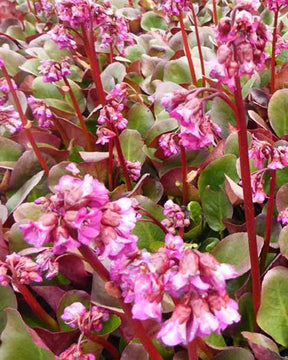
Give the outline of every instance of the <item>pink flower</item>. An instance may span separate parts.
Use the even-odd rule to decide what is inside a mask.
[[[100,222],[102,217],[102,213],[99,209],[95,208],[89,209],[82,207],[77,213],[76,217],[74,221],[75,226],[78,230],[78,241],[83,244],[87,245],[91,244],[92,240],[96,238],[99,234],[100,230]]]
[[[70,64],[70,58],[66,57],[59,62],[54,60],[42,60],[40,65],[38,69],[39,69],[39,71],[43,77],[43,81],[46,82],[56,82],[70,75],[71,75]]]
[[[9,93],[10,91],[10,89],[8,83],[6,79],[2,77],[1,79],[0,77],[0,90],[4,93]],[[11,79],[12,85],[15,90],[17,90],[18,87],[17,86],[13,79]]]
[[[194,339],[195,334],[195,330],[193,328],[193,323],[191,320],[191,307],[187,305],[181,304],[177,304],[173,312],[172,316],[169,320],[165,321],[160,330],[157,336],[159,338],[168,346],[175,346],[179,344],[187,344]]]
[[[76,48],[76,43],[73,37],[67,29],[62,25],[55,25],[52,30],[48,31],[47,35],[48,34],[52,40],[56,42],[60,50],[61,49],[67,48],[74,49]]]
[[[178,228],[189,226],[190,222],[188,218],[187,220],[184,213],[182,210],[179,205],[175,204],[172,200],[168,200],[164,205],[164,208],[163,213],[167,218],[161,222],[167,229],[170,233],[174,234]]]
[[[88,319],[86,319],[87,324],[83,325],[87,328],[89,327],[92,331],[98,332],[102,330],[103,326],[103,322],[105,322],[109,320],[110,316],[109,311],[105,309],[98,306],[92,306],[88,314]]]
[[[58,226],[55,231],[54,238],[53,253],[57,255],[60,255],[64,253],[68,250],[72,250],[79,247],[80,246],[79,242],[74,239],[69,233],[69,232],[66,228],[62,226]]]
[[[141,174],[141,170],[142,166],[140,161],[133,162],[131,161],[126,160],[126,164],[129,176],[132,180],[133,181],[137,181],[139,178]]]
[[[57,216],[51,213],[49,213],[41,216],[39,220],[35,222],[31,221],[27,224],[22,224],[18,226],[23,233],[24,239],[30,244],[38,248],[52,241],[52,232],[55,228],[57,224],[58,220]]]
[[[80,175],[80,171],[76,165],[75,163],[69,163],[66,167],[65,169],[71,172],[73,175],[74,176]]]
[[[0,67],[4,67],[5,66],[5,62],[4,62],[3,58],[0,58]]]
[[[67,349],[58,356],[55,357],[55,360],[96,360],[96,356],[90,353],[83,353],[83,352],[78,344],[73,344]]]
[[[11,134],[13,134],[21,130],[23,127],[22,123],[19,116],[18,111],[17,113],[12,105],[6,106],[5,107],[0,105],[0,132],[2,135],[7,131]]]
[[[159,145],[163,151],[165,156],[167,157],[177,154],[179,151],[179,139],[177,135],[178,134],[172,133],[164,133],[166,134],[162,134],[159,139]]]
[[[286,6],[288,5],[287,0],[267,0],[267,3],[269,10],[275,11],[273,12],[279,11],[280,7],[282,6]]]
[[[161,4],[164,10],[170,15],[174,15],[179,16],[182,11],[190,11],[193,4],[188,0],[164,0],[162,4]]]
[[[116,257],[133,252],[136,249],[138,237],[131,234],[131,232],[135,226],[137,218],[137,214],[134,208],[134,200],[127,198],[122,198],[116,201],[108,203],[103,207],[102,211],[101,228],[99,236],[98,235],[99,248],[104,246],[101,255],[103,257],[108,257],[112,259]]]
[[[66,307],[65,308],[63,314],[61,315],[61,319],[72,328],[80,327],[81,323],[83,320],[86,314],[86,309],[84,305],[79,302],[75,302],[70,305]]]
[[[279,212],[277,219],[277,221],[282,222],[283,225],[287,225],[288,223],[288,208],[285,208],[285,209]]]
[[[253,202],[258,203],[263,203],[267,197],[266,193],[264,191],[264,182],[263,173],[255,172],[257,173],[251,174],[251,183],[253,198]]]
[[[96,142],[96,144],[99,144],[104,145],[109,142],[109,140],[114,138],[116,135],[114,132],[104,127],[98,127],[96,133],[96,134],[98,138]]]
[[[52,250],[53,249],[47,249],[43,251],[36,257],[36,262],[39,267],[39,270],[41,273],[46,272],[45,278],[49,280],[57,276],[59,269],[59,265]]]
[[[40,127],[50,129],[53,125],[53,120],[52,122],[53,117],[53,113],[45,103],[45,101],[41,99],[37,99],[32,96],[29,96],[27,100],[27,101],[30,106],[32,110],[32,112],[36,120],[38,120],[38,124]]]

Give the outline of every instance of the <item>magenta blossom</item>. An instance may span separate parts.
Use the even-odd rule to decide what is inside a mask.
[[[164,209],[163,212],[166,217],[161,223],[165,226],[170,233],[175,234],[176,230],[182,227],[189,226],[190,222],[189,219],[185,218],[185,215],[179,205],[175,204],[172,200],[168,200],[164,205]]]
[[[4,93],[9,93],[10,91],[10,90],[7,80],[4,78],[0,78],[0,90]],[[11,79],[12,85],[15,90],[17,90],[18,87],[17,86],[13,79]]]
[[[43,77],[43,81],[46,82],[56,82],[70,75],[71,75],[70,64],[70,58],[66,57],[59,62],[54,60],[42,60],[40,65],[38,69],[39,69],[39,71]]]
[[[96,360],[96,356],[90,353],[83,353],[83,352],[78,344],[74,344],[71,346],[63,352],[58,356],[55,357],[55,360],[78,360]]]
[[[30,106],[32,110],[32,112],[35,118],[38,122],[39,127],[48,129],[52,127],[53,125],[53,120],[52,122],[53,117],[53,113],[52,112],[47,105],[46,105],[44,100],[35,98],[33,96],[29,96],[27,100],[27,101]]]
[[[15,111],[14,107],[12,105],[6,106],[1,106],[0,104],[0,134],[2,135],[7,131],[11,134],[13,134],[21,130],[23,127],[21,120],[19,116],[19,113]]]
[[[57,43],[59,49],[69,48],[71,49],[75,49],[76,47],[76,43],[73,37],[67,29],[62,25],[55,25],[52,30],[51,30],[47,33],[53,41]]]

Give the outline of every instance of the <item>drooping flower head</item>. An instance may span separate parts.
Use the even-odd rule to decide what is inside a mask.
[[[221,44],[218,49],[217,54],[217,59],[212,62],[210,77],[218,79],[219,83],[228,86],[231,90],[235,90],[235,76],[247,75],[251,75],[257,70],[262,68],[267,57],[267,55],[264,50],[269,39],[270,35],[265,25],[259,16],[255,14],[255,4],[252,2],[238,0],[235,8],[232,12],[231,17],[223,17],[219,22],[216,32],[216,40]]]
[[[68,48],[73,49],[77,48],[76,47],[76,43],[73,37],[70,33],[64,26],[60,24],[61,25],[56,25],[47,33],[53,41],[55,41],[60,49]]]
[[[170,113],[170,116],[176,118],[179,122],[180,128],[177,134],[179,138],[178,144],[189,150],[197,150],[209,145],[215,145],[214,137],[222,131],[210,118],[204,111],[204,103],[203,99],[197,97],[197,92],[193,91],[184,90],[182,91],[177,91],[173,93],[169,93],[162,98],[162,104],[166,110]],[[177,148],[173,148],[165,153],[175,152]],[[160,138],[161,142],[163,142],[163,138]]]
[[[42,60],[40,65],[38,69],[39,69],[39,71],[43,77],[43,81],[46,82],[56,82],[70,75],[71,75],[70,64],[70,59],[67,57],[60,62],[54,60],[48,59],[50,60]]]
[[[267,3],[269,10],[275,11],[273,12],[279,11],[280,7],[283,6],[288,6],[288,1],[286,0],[267,0]]]
[[[11,134],[13,134],[19,131],[23,128],[23,126],[19,116],[19,113],[15,111],[14,107],[12,105],[6,106],[1,106],[0,104],[0,133],[3,135],[5,131],[7,131]]]
[[[193,6],[192,2],[189,0],[163,0],[161,6],[162,9],[167,12],[170,16],[173,15],[179,16],[181,12],[191,10],[191,6]]]
[[[30,96],[29,96],[27,100],[27,101],[30,106],[32,110],[32,112],[35,118],[38,122],[39,127],[48,129],[52,127],[53,125],[53,120],[52,122],[53,117],[53,113],[52,112],[46,104],[44,100],[35,98],[36,97]]]
[[[180,206],[175,203],[171,200],[168,200],[164,205],[164,210],[163,212],[166,217],[161,223],[165,226],[170,233],[174,234],[177,231],[175,230],[185,226],[188,226],[190,223],[189,219],[186,218],[185,215]]]

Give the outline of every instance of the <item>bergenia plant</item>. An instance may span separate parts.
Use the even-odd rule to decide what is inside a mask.
[[[110,0],[3,0],[0,7],[0,360],[130,360],[134,359],[169,360],[283,360],[288,358],[288,153],[287,77],[288,73],[288,0],[263,1],[251,0]]]

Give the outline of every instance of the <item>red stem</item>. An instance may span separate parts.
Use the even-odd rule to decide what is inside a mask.
[[[182,188],[183,196],[183,204],[185,207],[188,203],[188,186],[187,177],[188,173],[187,160],[186,152],[184,147],[182,146],[180,147],[181,151],[182,167],[182,182],[183,190]]]
[[[202,74],[202,84],[204,88],[206,86],[205,73],[205,66],[204,61],[201,44],[199,32],[198,25],[198,23],[194,8],[193,3],[191,7],[193,21],[194,23],[196,37],[198,50],[200,59],[201,70]]]
[[[46,324],[48,328],[52,330],[53,331],[58,331],[59,329],[57,322],[45,311],[35,298],[28,288],[24,285],[17,282],[16,285],[20,292],[23,296],[26,302],[38,318]]]
[[[192,80],[192,83],[195,87],[197,82],[196,77],[194,66],[191,54],[190,46],[189,45],[188,38],[184,24],[183,19],[183,14],[180,12],[179,18],[181,31],[183,40],[184,47],[186,55],[188,62]]]
[[[64,82],[68,89],[69,93],[71,99],[78,118],[85,138],[87,143],[87,149],[90,151],[92,151],[93,146],[92,145],[91,140],[87,126],[83,116],[77,100],[71,87],[69,82],[65,76],[63,76],[63,78]]]
[[[265,265],[269,248],[270,241],[272,229],[273,220],[274,200],[276,185],[276,170],[271,170],[270,173],[270,182],[269,197],[267,207],[267,211],[266,222],[265,231],[264,244],[261,255],[260,268],[262,274],[265,268]]]
[[[26,135],[30,143],[35,154],[38,159],[41,165],[47,176],[49,173],[49,168],[39,149],[33,136],[29,128],[28,127],[29,125],[26,117],[23,111],[18,97],[16,91],[13,86],[10,76],[7,71],[4,65],[3,67],[2,65],[1,70],[7,82],[12,96],[17,110],[19,114]]]
[[[108,177],[109,191],[111,192],[113,189],[113,139],[109,139],[109,154],[108,173]]]
[[[127,320],[134,329],[136,335],[141,341],[146,350],[149,354],[152,360],[163,360],[163,359],[158,352],[148,335],[145,329],[142,324],[139,320],[135,320],[132,316],[131,305],[124,303],[123,299],[119,298],[118,300],[121,306],[125,313]],[[86,260],[97,273],[105,283],[106,282],[110,281],[110,275],[108,271],[99,260],[97,256],[94,253],[89,247],[85,245],[80,245],[79,250],[83,256]]]
[[[133,7],[133,0],[128,0],[128,3],[130,7]]]
[[[120,359],[120,354],[116,347],[115,347],[105,339],[103,337],[92,334],[89,332],[85,332],[85,336],[90,340],[95,343],[99,344],[109,351],[109,352],[113,357],[114,360],[116,360]]]
[[[143,215],[149,217],[155,225],[157,225],[164,233],[165,234],[169,233],[168,232],[168,231],[162,223],[149,212],[146,210],[142,208],[141,207],[141,212],[143,212]]]
[[[277,36],[277,32],[278,14],[279,14],[278,9],[277,10],[274,15],[273,33],[272,48],[271,68],[271,93],[272,95],[275,91],[275,77],[276,59],[276,54]]]
[[[218,20],[217,9],[217,0],[213,0],[213,17],[215,26],[219,25],[218,24]]]
[[[188,360],[198,360],[197,343],[195,339],[194,341],[190,342],[187,347],[188,353]]]
[[[120,142],[119,135],[117,130],[114,126],[110,126],[112,127],[112,131],[117,135],[114,138],[114,140],[117,152],[121,167],[123,171],[123,175],[124,175],[127,187],[127,190],[130,191],[132,190],[132,185],[131,181],[126,164],[126,161],[123,154]]]
[[[86,51],[91,67],[92,78],[95,83],[100,101],[103,107],[106,103],[106,98],[102,84],[100,71],[99,64],[97,56],[95,52],[94,41],[93,29],[90,25],[89,38],[86,29],[83,25],[82,27],[82,32],[86,46]],[[121,166],[123,171],[126,182],[128,192],[132,190],[132,184],[128,172],[125,159],[122,151],[118,133],[117,128],[116,130],[114,126],[110,126],[111,130],[114,131],[116,135],[114,139],[116,148]]]
[[[90,36],[88,36],[85,26],[82,26],[82,32],[84,40],[86,52],[88,59],[89,59],[91,72],[94,83],[95,83],[99,98],[101,104],[104,106],[106,102],[106,98],[101,79],[101,75],[100,70],[98,58],[95,52],[95,49],[93,33],[93,29],[90,30]]]
[[[256,325],[256,318],[261,299],[261,292],[260,273],[258,257],[254,208],[252,197],[252,193],[250,169],[249,162],[247,132],[245,111],[241,91],[240,77],[236,76],[235,79],[236,86],[235,95],[236,106],[238,110],[237,122],[240,160],[240,164],[244,198],[244,203],[245,215],[249,244],[249,251],[251,266],[252,286],[252,290],[254,310],[254,322]]]
[[[111,65],[114,61],[114,57],[113,48],[112,42],[110,45],[109,60],[109,61]]]

